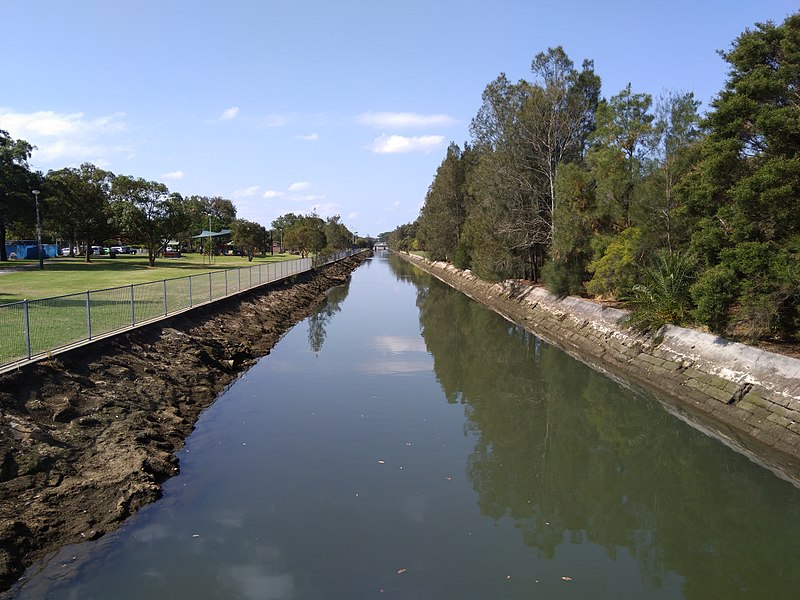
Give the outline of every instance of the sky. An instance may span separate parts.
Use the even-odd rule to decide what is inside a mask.
[[[717,53],[728,48],[745,29],[769,20],[779,24],[798,8],[796,1],[776,0],[605,0],[224,0],[138,0],[130,3],[105,0],[0,0],[0,25],[4,47],[0,57],[0,128],[35,145],[30,166],[44,172],[89,162],[116,173],[157,181],[184,195],[221,196],[233,200],[239,217],[269,226],[275,218],[285,213],[339,215],[351,231],[374,236],[415,219],[450,141],[462,145],[470,140],[469,125],[479,108],[484,87],[504,72],[512,81],[531,78],[530,63],[537,53],[561,45],[577,66],[589,58],[602,80],[602,94],[609,98],[630,83],[634,92],[694,91],[703,111],[724,86],[728,66]]]

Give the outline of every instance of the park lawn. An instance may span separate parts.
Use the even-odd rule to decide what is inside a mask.
[[[7,267],[15,268],[24,264],[31,268],[23,268],[11,273],[0,274],[0,305],[15,302],[55,296],[181,277],[240,267],[247,267],[300,258],[296,255],[284,254],[268,255],[264,257],[257,256],[249,263],[246,257],[230,256],[216,256],[212,264],[208,264],[208,257],[198,254],[184,254],[182,258],[158,258],[154,268],[149,268],[146,255],[119,255],[113,259],[107,256],[94,256],[89,264],[82,258],[59,257],[45,261],[44,271],[39,270],[37,261],[11,261],[5,264],[0,263],[0,271]]]

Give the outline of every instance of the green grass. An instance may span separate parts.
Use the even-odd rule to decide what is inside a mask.
[[[27,299],[30,354],[44,353],[72,343],[128,327],[134,322],[138,323],[231,294],[289,274],[289,267],[276,264],[299,257],[292,255],[278,255],[254,259],[251,263],[240,257],[216,257],[211,266],[199,255],[189,255],[180,259],[162,259],[156,268],[148,268],[146,257],[132,256],[98,257],[88,264],[81,259],[60,258],[46,262],[44,271],[39,270],[35,260],[32,268],[24,268],[0,276],[0,366],[28,355],[28,340],[25,335],[25,306],[15,301]]]
[[[237,267],[249,267],[255,265],[300,258],[296,255],[278,254],[262,258],[257,256],[249,263],[245,257],[227,256],[216,256],[212,265],[208,263],[208,259],[199,254],[185,254],[181,259],[158,258],[154,268],[149,268],[146,255],[120,255],[113,259],[106,256],[93,257],[89,264],[82,258],[61,257],[45,261],[44,271],[38,270],[38,261],[12,261],[0,264],[0,270],[13,269],[12,273],[0,274],[0,304],[55,296],[181,277]]]

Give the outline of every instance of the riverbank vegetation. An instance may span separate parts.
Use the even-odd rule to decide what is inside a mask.
[[[387,236],[392,248],[425,251],[432,260],[447,260],[488,280],[516,278],[541,282],[558,295],[578,294],[624,302],[633,309],[633,324],[653,330],[665,323],[701,325],[716,333],[749,340],[765,339],[796,340],[800,321],[800,27],[800,12],[779,23],[759,23],[742,33],[721,56],[728,63],[728,79],[703,117],[692,92],[668,92],[656,98],[629,85],[609,97],[601,97],[601,79],[588,59],[578,68],[560,46],[535,55],[529,79],[513,83],[502,74],[484,89],[481,107],[471,123],[471,140],[462,147],[452,142],[434,177],[417,221],[401,226]]]

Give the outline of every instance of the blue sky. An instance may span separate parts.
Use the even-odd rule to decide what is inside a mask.
[[[31,166],[46,171],[89,161],[117,173],[161,181],[182,194],[219,195],[234,200],[240,217],[267,225],[286,212],[340,214],[349,229],[373,236],[415,219],[448,143],[469,141],[469,123],[479,108],[484,87],[504,71],[512,81],[529,77],[532,57],[552,46],[562,45],[577,66],[586,58],[593,59],[607,97],[631,83],[635,92],[694,91],[704,110],[725,82],[727,64],[716,54],[757,21],[783,21],[798,5],[784,0],[561,1],[471,0],[228,0],[224,1],[0,0],[4,52],[0,56],[0,128],[37,146]]]

